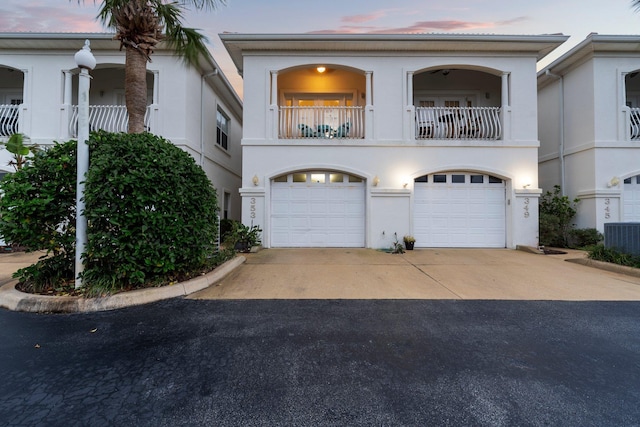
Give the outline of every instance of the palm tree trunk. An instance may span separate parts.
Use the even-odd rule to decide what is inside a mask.
[[[146,111],[147,90],[146,79],[146,67],[147,61],[146,57],[137,50],[130,46],[126,46],[125,79],[125,93],[126,105],[129,117],[128,133],[141,133],[145,131],[144,119]]]

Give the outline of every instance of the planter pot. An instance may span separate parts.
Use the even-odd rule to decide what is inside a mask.
[[[413,250],[414,248],[414,246],[415,242],[405,242],[404,241],[406,250]]]

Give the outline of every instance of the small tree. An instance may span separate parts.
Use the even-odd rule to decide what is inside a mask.
[[[541,197],[539,208],[539,222],[540,244],[543,245],[561,247],[567,247],[571,230],[576,225],[571,223],[577,212],[577,206],[580,200],[578,199],[571,200],[566,196],[561,196],[561,186],[555,185],[553,193],[548,191]]]
[[[24,143],[24,136],[20,133],[12,134],[4,145],[8,152],[13,153],[13,159],[8,164],[16,170],[22,169],[23,166],[26,165],[29,160],[29,154],[34,154],[41,150],[39,148],[36,144],[30,144],[28,145]]]

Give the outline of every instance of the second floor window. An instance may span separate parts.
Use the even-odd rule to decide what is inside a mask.
[[[217,131],[216,140],[217,144],[226,150],[228,147],[229,120],[225,113],[218,109],[217,112]]]

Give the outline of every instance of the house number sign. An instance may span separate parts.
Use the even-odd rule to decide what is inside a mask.
[[[610,219],[610,200],[609,198],[605,198],[604,200],[605,208],[604,210],[605,214],[604,213],[605,219]]]
[[[529,218],[530,215],[529,210],[530,198],[526,197],[528,198],[524,198],[524,218]]]
[[[251,199],[250,197],[250,217],[251,219],[255,219],[256,217],[256,198],[252,197]]]

